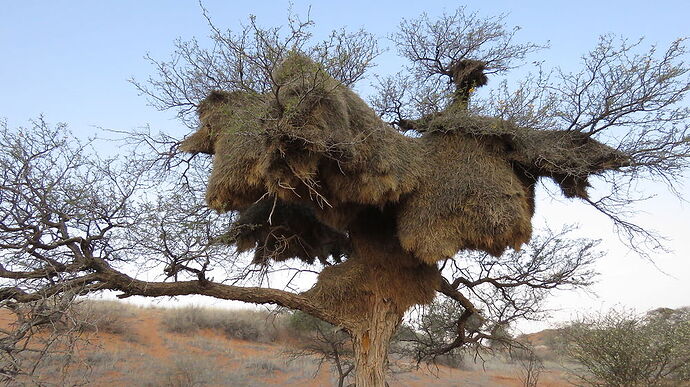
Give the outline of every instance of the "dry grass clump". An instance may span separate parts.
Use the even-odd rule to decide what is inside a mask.
[[[217,154],[207,191],[207,200],[210,206],[220,211],[243,208],[249,206],[265,192],[260,181],[256,177],[252,170],[259,162],[260,155],[256,150],[262,148],[262,140],[258,135],[259,131],[257,127],[259,120],[265,113],[260,112],[263,107],[261,97],[244,92],[214,92],[200,104],[199,111],[200,119],[203,124],[201,128],[182,143],[180,149],[187,152]],[[217,160],[233,160],[223,162]]]
[[[629,165],[631,159],[622,152],[594,140],[586,134],[577,131],[537,130],[517,126],[511,122],[496,118],[471,115],[465,109],[451,109],[417,121],[421,131],[427,133],[461,133],[472,136],[487,144],[493,144],[493,153],[511,163],[515,173],[527,178],[526,184],[534,184],[539,177],[551,178],[559,186],[566,197],[574,197],[587,198],[588,177],[609,170],[613,170]]]
[[[272,359],[264,358],[251,358],[244,361],[244,368],[250,371],[254,375],[262,375],[266,376],[274,374],[275,372],[284,371],[285,362],[279,362]]]
[[[235,387],[267,385],[263,378],[271,377],[279,372],[299,372],[294,366],[288,366],[285,362],[259,356],[242,359],[238,360],[237,367],[220,366],[213,352],[205,355],[193,354],[177,354],[173,356],[166,362],[153,362],[149,360],[144,369],[142,377],[127,381],[133,386],[151,387],[158,386],[184,387],[201,386],[231,386]],[[310,369],[314,368],[312,363]]]
[[[51,351],[44,353],[38,352],[29,352],[24,355],[32,362],[31,358],[37,358],[34,371],[29,375],[19,375],[14,383],[9,380],[5,380],[5,385],[12,386],[81,386],[88,385],[92,380],[104,378],[108,375],[122,366],[126,355],[122,353],[103,350],[91,351],[74,351],[66,349],[62,351]]]
[[[182,387],[223,386],[235,386],[240,387],[257,385],[252,383],[251,376],[244,372],[219,366],[217,354],[180,353],[175,354],[164,360],[149,356],[138,356],[131,352],[129,357],[119,365],[122,374],[109,380],[106,385],[141,387],[157,387],[161,386]]]
[[[137,314],[140,307],[122,302],[105,300],[81,300],[72,306],[70,312],[66,316],[65,323],[69,329],[75,328],[82,332],[91,332],[108,333],[122,335],[130,341],[136,341],[136,336],[127,320],[133,317]]]
[[[212,359],[196,355],[184,354],[176,354],[170,360],[167,366],[158,372],[154,383],[149,385],[163,385],[173,387],[206,386],[215,384],[222,381],[222,373]]]
[[[227,344],[212,337],[197,336],[193,336],[187,341],[187,345],[191,347],[196,348],[206,353],[213,353],[224,358],[228,359],[232,359],[236,357],[235,351],[229,348]]]
[[[202,329],[209,329],[221,332],[230,338],[261,342],[272,342],[276,340],[278,333],[272,316],[266,312],[247,310],[226,310],[190,306],[166,310],[163,316],[163,324],[168,331],[179,333],[190,334]]]
[[[379,205],[398,200],[400,196],[413,189],[417,180],[409,161],[420,154],[410,139],[401,135],[381,121],[373,110],[351,90],[339,83],[308,58],[295,54],[287,58],[281,67],[277,70],[280,87],[279,100],[284,105],[284,109],[276,127],[269,127],[269,154],[274,148],[277,152],[263,173],[267,190],[286,200],[295,201],[297,193],[303,198],[322,199],[334,206],[341,203],[350,202],[369,205]]]
[[[319,275],[317,283],[306,294],[322,303],[340,305],[338,313],[349,317],[358,316],[365,312],[369,298],[375,294],[389,300],[394,300],[396,308],[403,311],[411,306],[421,303],[427,303],[432,300],[439,283],[439,273],[433,267],[425,264],[419,264],[413,267],[398,267],[394,270],[382,270],[378,264],[373,264],[366,258],[352,257],[342,264],[329,266],[323,269]],[[415,284],[412,289],[409,284]]]

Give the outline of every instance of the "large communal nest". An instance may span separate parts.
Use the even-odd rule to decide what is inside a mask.
[[[395,206],[386,206],[381,209],[370,207],[362,209],[352,222],[349,235],[353,242],[346,261],[340,264],[326,267],[322,270],[315,285],[306,294],[313,299],[323,305],[338,305],[339,313],[348,316],[366,313],[367,307],[373,302],[372,297],[387,300],[398,309],[395,311],[401,315],[412,305],[431,303],[440,284],[441,277],[437,268],[419,260],[415,255],[401,246],[396,237],[396,229]]]
[[[239,252],[254,251],[253,263],[264,264],[270,259],[277,261],[283,261],[293,258],[298,258],[308,263],[313,263],[316,258],[323,264],[339,263],[350,251],[349,242],[346,235],[321,222],[316,218],[313,208],[301,203],[284,202],[276,198],[267,197],[242,211],[239,218],[223,238],[223,242],[236,245]],[[329,256],[334,260],[329,262]]]
[[[452,256],[462,249],[479,249],[499,256],[507,247],[520,248],[531,236],[531,220],[534,210],[534,186],[540,177],[551,178],[560,186],[565,196],[587,198],[588,176],[626,165],[627,159],[619,152],[577,132],[541,131],[517,127],[495,119],[469,116],[464,109],[452,109],[414,123],[422,135],[417,138],[406,137],[382,121],[355,93],[332,78],[319,66],[302,56],[293,54],[275,72],[276,90],[265,95],[242,92],[214,91],[199,107],[202,128],[183,142],[182,150],[215,154],[207,193],[209,206],[220,211],[237,211],[241,214],[231,239],[242,249],[255,248],[255,260],[296,258],[309,262],[329,256],[339,257],[347,251],[354,227],[363,211],[383,207],[395,220],[395,235],[401,247],[422,262],[430,264]]]

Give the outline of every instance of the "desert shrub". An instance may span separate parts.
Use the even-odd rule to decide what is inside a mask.
[[[126,320],[134,316],[139,307],[121,302],[116,301],[90,300],[83,300],[74,304],[71,308],[71,312],[66,318],[67,327],[71,328],[75,328],[82,332],[102,332],[127,336],[132,341],[136,341],[135,336]]]
[[[172,387],[183,387],[202,386],[210,384],[214,381],[216,367],[210,367],[208,359],[200,358],[196,356],[184,355],[178,355],[172,358],[171,363],[163,376],[166,381],[166,385]]]
[[[545,368],[544,364],[541,358],[534,352],[533,348],[525,347],[527,348],[510,351],[511,358],[518,366],[518,377],[523,387],[536,387],[540,377]]]
[[[306,340],[311,343],[312,337],[318,335],[322,332],[334,330],[335,327],[331,324],[322,320],[300,311],[295,311],[290,313],[287,319],[286,326],[290,333],[291,337],[302,340]],[[346,337],[348,335],[343,332]]]
[[[300,311],[294,311],[288,318],[288,327],[295,334],[291,336],[299,341],[294,348],[284,352],[291,360],[307,357],[314,357],[319,359],[320,364],[325,363],[330,365],[332,369],[337,375],[337,386],[344,386],[347,378],[351,375],[354,368],[354,354],[350,335],[341,329],[329,323]]]
[[[90,333],[101,333],[105,332],[120,335],[124,340],[137,341],[136,333],[131,329],[127,319],[134,316],[137,307],[123,303],[111,301],[77,300],[71,298],[59,308],[55,307],[58,300],[47,299],[27,310],[17,312],[24,318],[34,316],[45,316],[46,320],[39,325],[33,327],[36,334],[26,336],[20,343],[26,349],[19,352],[4,352],[5,356],[0,361],[0,383],[22,385],[83,385],[88,381],[112,371],[121,359],[117,355],[107,351],[95,344]],[[4,344],[11,344],[12,336],[4,336]]]
[[[690,311],[686,309],[659,309],[642,316],[627,310],[612,310],[606,313],[580,319],[562,330],[563,344],[563,352],[580,365],[571,370],[582,383],[595,386],[677,385],[690,380]]]
[[[267,312],[244,310],[225,310],[191,306],[167,310],[162,321],[166,329],[172,332],[189,334],[202,329],[211,329],[221,332],[230,338],[234,338],[248,341],[267,342],[275,341],[278,331],[271,316]]]
[[[459,369],[467,369],[467,365],[465,361],[462,353],[458,353],[454,352],[449,354],[444,354],[437,356],[434,360],[434,364]]]
[[[235,352],[225,343],[212,338],[203,337],[202,335],[197,337],[193,337],[188,343],[188,345],[194,348],[198,348],[206,353],[213,353],[217,355],[221,355],[226,358],[232,359],[236,356]]]
[[[289,359],[285,362],[285,366],[288,372],[291,374],[290,379],[294,381],[305,379],[307,380],[312,379],[316,376],[322,365],[317,357],[301,357],[299,358],[293,358]]]

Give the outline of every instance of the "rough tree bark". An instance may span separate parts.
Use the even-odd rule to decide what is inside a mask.
[[[370,208],[360,212],[350,230],[350,239],[352,243],[352,252],[347,262],[326,269],[313,289],[315,300],[322,300],[321,305],[330,305],[333,314],[340,313],[356,323],[347,328],[352,337],[355,357],[355,386],[360,387],[386,387],[386,370],[390,340],[401,322],[404,314],[412,305],[431,302],[440,284],[440,274],[436,266],[423,263],[401,247],[395,235],[396,231],[394,211]],[[342,281],[347,282],[346,289],[342,290]],[[333,277],[337,277],[339,281],[330,282]]]
[[[402,319],[402,315],[396,311],[391,301],[373,295],[369,301],[370,314],[367,320],[368,324],[352,333],[355,357],[356,376],[354,384],[358,387],[374,387],[387,386],[385,374],[391,337],[395,332]]]

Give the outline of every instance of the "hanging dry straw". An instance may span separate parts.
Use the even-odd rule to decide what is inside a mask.
[[[396,312],[402,315],[410,306],[432,302],[440,283],[440,274],[435,265],[429,265],[419,260],[414,254],[402,248],[396,237],[395,206],[387,206],[382,209],[370,207],[361,211],[351,225],[350,237],[352,244],[347,261],[341,264],[325,267],[321,272],[315,285],[306,294],[324,305],[338,305],[341,313],[345,316],[359,315],[367,312],[367,305],[371,305],[372,297],[386,300],[397,308]]]
[[[239,252],[254,251],[254,264],[265,264],[268,259],[282,261],[292,258],[297,258],[312,264],[316,258],[323,264],[328,264],[328,258],[332,257],[336,264],[351,250],[346,235],[337,231],[317,220],[312,207],[299,203],[287,203],[274,198],[266,197],[242,212],[239,218],[223,238],[222,242],[236,245]]]

